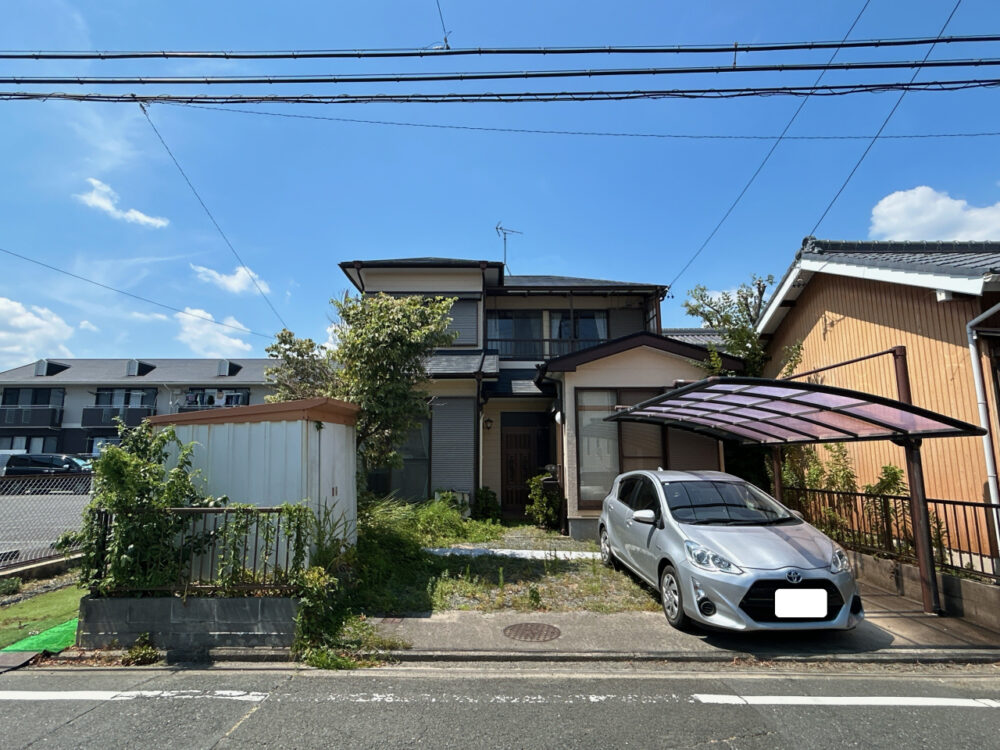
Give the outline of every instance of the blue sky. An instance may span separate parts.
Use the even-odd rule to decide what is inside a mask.
[[[232,242],[292,331],[324,341],[330,313],[328,300],[349,287],[337,264],[343,260],[427,255],[500,259],[496,222],[523,232],[510,238],[508,263],[513,274],[555,274],[667,283],[701,244],[772,145],[767,140],[701,140],[497,133],[260,116],[159,104],[149,109],[153,120]],[[266,335],[281,325],[233,258],[135,105],[0,101],[0,247],[163,303]],[[272,49],[425,47],[442,41],[435,0],[338,3],[14,0],[6,4],[0,39],[2,49]],[[864,2],[851,2],[441,2],[452,46],[658,45],[841,39]],[[262,356],[267,339],[175,314],[0,254],[0,369],[44,356]],[[816,235],[834,239],[1000,239],[1000,137],[878,141]],[[694,325],[679,306],[687,289],[700,282],[715,290],[731,289],[754,273],[781,275],[867,143],[863,140],[785,140],[735,211],[663,305],[664,325]],[[776,97],[725,101],[408,105],[257,105],[256,111],[429,124],[658,134],[777,135],[800,101]],[[618,60],[459,60],[254,62],[162,61],[3,63],[4,75],[324,73],[520,69],[532,66],[601,67]],[[884,134],[953,133],[997,130],[998,90],[908,94]],[[872,135],[899,95],[888,93],[809,100],[789,135]],[[851,38],[936,36],[954,2],[871,0]],[[1000,32],[1000,2],[964,0],[945,34],[979,34]],[[816,73],[702,78],[708,85],[812,84]],[[845,52],[837,59],[920,58],[920,50]],[[599,82],[594,88],[681,85],[663,80]],[[1000,57],[1000,45],[976,47],[977,57]],[[525,82],[480,85],[491,90],[522,90]],[[829,51],[796,55],[798,61],[826,61]],[[391,88],[377,84],[349,89],[375,93]],[[934,59],[966,54],[938,47]],[[637,58],[635,66],[677,62]],[[845,74],[830,73],[823,83],[845,81]],[[697,63],[729,64],[729,55]],[[412,90],[459,90],[456,84]]]

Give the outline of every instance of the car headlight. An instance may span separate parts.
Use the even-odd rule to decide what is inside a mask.
[[[850,561],[843,549],[835,547],[830,564],[830,572],[835,574],[843,572],[849,572],[851,569]]]
[[[691,563],[700,568],[711,571],[727,573],[736,575],[743,574],[743,570],[725,558],[708,548],[691,541],[686,541],[685,546],[688,559]]]

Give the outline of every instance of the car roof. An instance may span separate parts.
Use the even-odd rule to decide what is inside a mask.
[[[653,475],[657,480],[663,482],[686,481],[727,481],[746,482],[741,478],[724,472],[709,470],[696,470],[692,471],[670,470],[642,470],[641,473],[649,474]],[[641,472],[628,472],[631,473],[639,473]]]

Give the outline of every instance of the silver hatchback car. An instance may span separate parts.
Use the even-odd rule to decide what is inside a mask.
[[[711,626],[737,630],[853,629],[865,615],[847,555],[837,544],[758,488],[732,475],[711,471],[633,471],[618,476],[604,501],[599,526],[601,556],[605,564],[621,563],[659,590],[667,621],[675,627],[683,627],[691,620]]]

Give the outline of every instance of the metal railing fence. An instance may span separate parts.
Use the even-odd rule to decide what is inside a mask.
[[[784,497],[787,505],[803,513],[807,521],[847,548],[861,552],[915,564],[916,559],[910,509],[911,497],[902,495],[876,495],[863,493],[786,487]],[[1000,512],[1000,506],[993,503],[928,499],[932,544],[936,567],[943,572],[986,579],[1000,584],[1000,567],[996,550],[991,549],[996,537],[993,525]]]
[[[63,532],[79,530],[83,511],[91,498],[92,478],[91,474],[67,474],[0,477],[0,570],[61,557],[64,553],[54,547]],[[65,552],[72,553],[76,547],[69,547]]]
[[[166,592],[233,593],[237,592],[284,593],[296,589],[295,575],[304,569],[308,555],[308,532],[294,509],[270,507],[240,508],[176,508],[116,514],[103,510],[94,511],[93,521],[98,532],[94,563],[94,589],[106,594]],[[157,541],[137,550],[126,529],[154,525],[161,533]],[[120,581],[129,579],[130,571],[146,571],[127,585],[119,585]],[[123,552],[129,559],[123,562]]]

